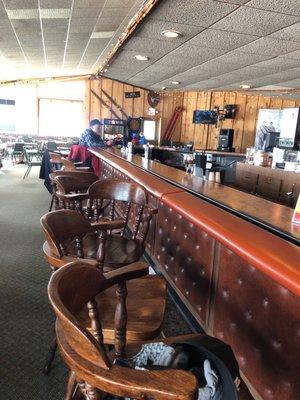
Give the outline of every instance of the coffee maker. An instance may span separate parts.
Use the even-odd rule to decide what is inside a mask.
[[[219,135],[218,151],[221,151],[234,152],[235,149],[232,147],[233,143],[233,139],[234,131],[233,129],[221,129]]]

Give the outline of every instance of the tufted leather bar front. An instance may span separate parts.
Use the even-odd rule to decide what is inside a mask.
[[[233,348],[238,359],[243,376],[248,383],[255,397],[259,399],[293,400],[300,399],[299,366],[300,312],[300,248],[250,223],[196,197],[105,151],[95,151],[100,160],[103,177],[113,177],[137,182],[147,190],[150,204],[158,208],[158,213],[152,224],[147,244],[148,253],[181,299],[205,331],[228,342]]]

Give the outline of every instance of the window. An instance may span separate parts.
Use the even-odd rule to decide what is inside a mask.
[[[15,100],[0,99],[0,131],[3,132],[15,132],[15,121],[16,117]]]
[[[39,135],[44,136],[79,137],[84,129],[84,110],[83,101],[73,100],[42,99],[41,99],[39,99]]]
[[[143,123],[143,132],[146,139],[151,141],[156,139],[156,121],[150,120],[144,120]]]

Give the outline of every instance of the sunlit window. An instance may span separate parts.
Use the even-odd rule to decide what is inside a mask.
[[[80,136],[84,129],[84,107],[82,101],[57,100],[49,99],[39,99],[39,135],[44,136],[57,136],[66,137]]]
[[[156,136],[156,122],[152,120],[144,120],[143,123],[143,132],[146,139],[152,141],[150,140],[155,140]]]
[[[15,132],[15,100],[0,99],[0,131],[6,133]]]

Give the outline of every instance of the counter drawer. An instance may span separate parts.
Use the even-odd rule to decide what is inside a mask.
[[[255,193],[258,180],[258,174],[253,173],[245,171],[237,171],[236,178],[236,186],[237,186],[242,189],[250,192]]]
[[[257,194],[261,195],[267,198],[274,200],[278,200],[282,183],[281,179],[275,178],[269,176],[259,175],[257,187]]]

